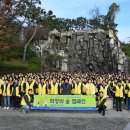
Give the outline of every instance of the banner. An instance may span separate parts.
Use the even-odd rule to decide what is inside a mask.
[[[77,109],[82,110],[95,110],[96,108],[96,101],[95,96],[78,95],[43,95],[45,96],[36,95],[34,98],[33,109],[38,109],[55,110],[79,110]]]

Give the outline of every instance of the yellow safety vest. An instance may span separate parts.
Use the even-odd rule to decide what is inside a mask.
[[[84,83],[82,83],[83,87],[83,90],[81,91],[85,92],[85,88],[86,84]]]
[[[38,86],[38,95],[46,95],[46,84],[43,85],[43,87],[41,83],[39,83]]]
[[[2,79],[0,79],[0,84],[2,84]]]
[[[101,92],[102,90],[104,97],[108,97],[107,93],[108,87],[107,85],[105,88],[101,86],[100,89]]]
[[[55,86],[52,82],[51,84],[51,94],[56,95],[58,95],[58,83],[55,84]]]
[[[126,88],[127,84],[126,86],[126,83],[123,84],[124,88],[124,93],[127,94],[128,94],[128,90]]]
[[[26,106],[27,104],[23,96],[21,103],[22,106]],[[30,95],[26,94],[28,97],[29,103],[31,100],[31,99]]]
[[[114,88],[117,86],[113,81],[113,88],[112,87],[113,90],[112,91],[115,95],[115,90],[113,89]]]
[[[30,85],[28,84],[30,83],[26,82],[26,94],[28,94],[28,90],[31,89],[32,89],[32,94],[34,91],[34,87],[33,89],[34,84],[34,80]]]
[[[116,97],[123,97],[123,86],[120,87],[120,89],[118,85],[116,85],[116,89],[115,94]]]
[[[89,84],[89,85],[86,90],[86,95],[93,95],[93,91],[92,84]],[[95,89],[96,89],[96,88],[95,87]]]
[[[100,99],[99,97],[98,105],[100,105],[101,102],[105,99],[107,98],[103,96],[104,97]],[[106,101],[103,105],[107,106],[107,105]]]
[[[0,94],[2,94],[2,90],[1,85],[2,87],[2,82],[0,82]]]
[[[76,95],[77,94],[81,94],[81,84],[82,86],[81,82],[77,83],[79,84],[75,83],[74,94]]]
[[[3,95],[4,96],[11,96],[10,86],[10,82],[7,86],[7,91],[6,88],[6,84],[4,84]]]

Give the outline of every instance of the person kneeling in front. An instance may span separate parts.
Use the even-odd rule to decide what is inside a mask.
[[[99,94],[99,98],[97,108],[100,114],[101,112],[104,117],[105,115],[106,106],[106,102],[107,98],[104,96],[102,91],[100,91]]]
[[[31,110],[32,105],[31,102],[32,89],[29,89],[28,92],[28,94],[25,94],[23,97],[21,102],[23,113],[27,113],[30,109]]]

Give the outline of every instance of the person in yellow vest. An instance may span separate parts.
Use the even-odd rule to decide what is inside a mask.
[[[58,83],[57,84],[55,77],[50,84],[51,88],[51,93],[52,95],[56,95],[60,94],[60,87]]]
[[[113,101],[113,109],[116,105],[116,101],[115,92],[115,88],[117,84],[117,80],[113,80],[110,85],[112,93]]]
[[[52,79],[48,79],[48,83],[50,83],[46,86],[47,88],[47,94],[50,95],[51,95],[51,87]]]
[[[102,84],[100,88],[100,91],[102,91],[105,98],[106,97],[107,99],[108,95],[108,86],[105,81],[102,81]]]
[[[121,82],[122,81],[118,80],[118,83],[114,88],[116,100],[116,111],[122,111],[122,100],[124,95],[123,91],[123,87]]]
[[[77,95],[81,95],[82,93],[82,89],[83,87],[81,82],[79,78],[76,78],[76,80],[74,84],[74,94]]]
[[[96,88],[95,89],[95,95],[98,95],[99,90],[98,89],[98,84],[96,80],[97,79],[93,79],[93,83]]]
[[[86,95],[95,95],[96,90],[96,86],[93,84],[91,79],[89,79],[87,84],[86,85]]]
[[[32,89],[28,89],[28,93],[24,95],[21,102],[22,108],[24,114],[28,112],[29,112],[30,109],[31,111],[32,105],[31,101],[32,99],[31,100]]]
[[[20,93],[20,97],[23,97],[25,93],[24,89],[25,91],[24,86],[25,81],[23,77],[20,77],[19,82]]]
[[[26,94],[27,94],[29,89],[32,89],[32,93],[34,93],[34,86],[35,80],[34,80],[30,77],[29,77],[27,82],[26,80]]]
[[[2,78],[0,78],[0,107],[2,107],[2,88],[3,82]]]
[[[12,91],[11,85],[12,83],[7,80],[5,80],[5,83],[3,85],[3,90],[2,90],[4,101],[4,109],[9,109],[10,105],[10,99]]]
[[[20,90],[20,96],[23,97],[25,93],[26,89],[25,77],[20,77],[19,82],[21,92]]]
[[[38,83],[38,95],[46,95],[47,93],[47,84],[45,84],[49,82],[47,80],[45,83],[43,79],[40,80],[42,81]]]
[[[16,80],[15,78],[14,83],[12,89],[12,103],[13,107],[12,105],[13,109],[18,109],[20,106],[19,101],[20,103],[20,85],[17,78]]]
[[[51,88],[49,80],[48,79],[45,81],[46,87],[46,94],[51,94]]]
[[[128,88],[127,90],[129,82],[127,79],[125,82],[122,82],[124,89],[124,98],[125,96],[124,100],[124,104],[127,105],[128,95]]]
[[[128,111],[130,111],[130,80],[127,84],[126,88],[127,90],[128,103]]]
[[[63,87],[65,82],[64,79],[60,79],[60,95],[63,95]]]
[[[83,83],[82,81],[82,87],[83,85],[82,90],[82,94],[85,95],[86,95],[86,87],[87,79],[84,79]]]
[[[105,115],[105,111],[107,107],[106,102],[107,99],[104,95],[102,91],[100,91],[99,94],[99,98],[97,108],[100,114],[101,112],[104,117]]]
[[[36,79],[36,80],[33,86],[34,94],[34,95],[38,95],[38,87],[40,80],[40,78]]]
[[[76,83],[75,79],[72,79],[71,88],[71,94],[74,95],[75,93],[75,83]]]

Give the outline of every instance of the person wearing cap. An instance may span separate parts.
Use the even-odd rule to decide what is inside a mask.
[[[24,97],[23,97],[21,102],[23,113],[27,113],[30,109],[31,110],[32,105],[31,102],[32,98],[31,100],[32,90],[33,89],[28,89],[28,94],[25,94]]]
[[[97,108],[100,114],[101,112],[104,117],[105,115],[105,111],[107,107],[106,102],[107,99],[106,96],[105,97],[102,91],[100,91],[99,94],[99,96]]]

